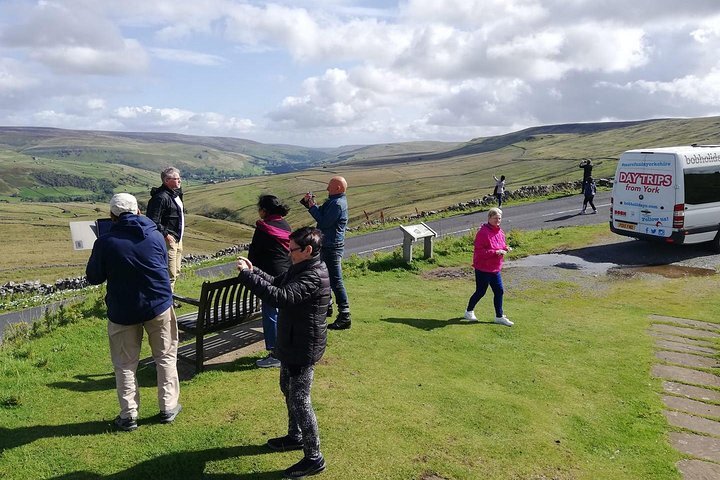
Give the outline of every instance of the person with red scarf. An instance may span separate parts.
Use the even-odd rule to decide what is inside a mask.
[[[286,272],[291,264],[289,253],[289,237],[292,230],[285,218],[290,208],[274,195],[260,195],[258,202],[258,213],[260,218],[256,223],[256,229],[250,244],[248,254],[249,260],[263,271],[273,276],[278,276]],[[280,367],[280,362],[274,355],[274,351],[276,339],[278,308],[263,302],[262,309],[263,329],[266,349],[269,353],[267,357],[257,360],[256,365],[262,368]]]

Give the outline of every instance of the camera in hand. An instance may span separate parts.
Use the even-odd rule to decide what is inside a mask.
[[[299,200],[300,203],[306,208],[310,208],[310,206],[309,201],[307,197],[313,198],[316,196],[310,192],[308,192],[304,197]]]

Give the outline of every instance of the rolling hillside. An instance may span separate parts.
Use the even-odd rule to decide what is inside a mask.
[[[290,223],[297,226],[310,223],[310,217],[296,201],[305,191],[314,191],[323,199],[326,180],[334,174],[345,175],[350,185],[348,196],[351,209],[351,225],[365,221],[365,212],[377,219],[381,210],[385,217],[411,214],[416,211],[431,210],[490,194],[494,185],[493,175],[506,175],[508,189],[515,189],[521,186],[554,183],[580,178],[579,160],[591,157],[596,166],[594,171],[595,177],[613,177],[619,153],[632,148],[666,146],[699,143],[706,144],[720,144],[720,117],[698,119],[658,120],[602,124],[578,124],[537,127],[497,137],[475,139],[463,144],[397,144],[393,146],[372,146],[345,153],[342,163],[286,174],[244,179],[200,188],[188,196],[188,205],[198,213],[251,225],[256,218],[255,200],[260,193],[269,192],[284,198],[293,209],[289,217]],[[428,145],[436,148],[434,154]]]
[[[67,222],[92,219],[107,215],[106,200],[113,191],[135,192],[142,205],[149,197],[149,188],[159,183],[158,171],[167,164],[177,164],[183,169],[188,217],[187,253],[212,253],[231,245],[249,241],[257,215],[256,202],[260,193],[275,193],[292,207],[288,220],[295,227],[315,223],[298,201],[306,191],[313,191],[323,200],[327,179],[338,173],[348,178],[351,225],[356,226],[367,218],[389,217],[436,209],[492,193],[493,175],[506,175],[509,190],[525,185],[547,184],[580,178],[579,159],[593,158],[596,177],[612,177],[619,154],[626,149],[698,143],[720,144],[720,117],[599,124],[580,124],[537,127],[497,137],[479,138],[463,143],[418,142],[318,150],[287,146],[269,146],[243,140],[174,135],[68,131],[49,129],[0,128],[0,240],[6,254],[0,262],[0,279],[20,281],[35,278],[50,279],[82,273],[89,251],[72,252]],[[267,172],[269,163],[258,160],[261,156],[303,170],[210,183],[201,180],[202,168],[220,170],[235,168],[236,176]]]

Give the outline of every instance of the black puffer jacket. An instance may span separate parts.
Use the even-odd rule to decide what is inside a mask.
[[[327,334],[326,315],[331,296],[331,292],[328,271],[318,254],[308,260],[292,265],[287,272],[274,278],[256,267],[252,271],[244,270],[239,273],[240,281],[264,302],[278,307],[277,338],[274,354],[285,366],[305,366],[312,365],[319,361],[325,351]]]
[[[182,213],[180,208],[174,200],[175,197],[183,198],[181,189],[174,191],[163,184],[161,187],[154,187],[151,191],[151,198],[148,203],[146,216],[155,222],[159,231],[164,237],[168,234],[172,235],[176,241],[180,241],[180,233],[182,229]]]

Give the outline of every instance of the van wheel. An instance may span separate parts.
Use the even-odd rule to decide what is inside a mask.
[[[712,250],[717,253],[720,253],[720,230],[716,235],[714,239],[710,242]]]

